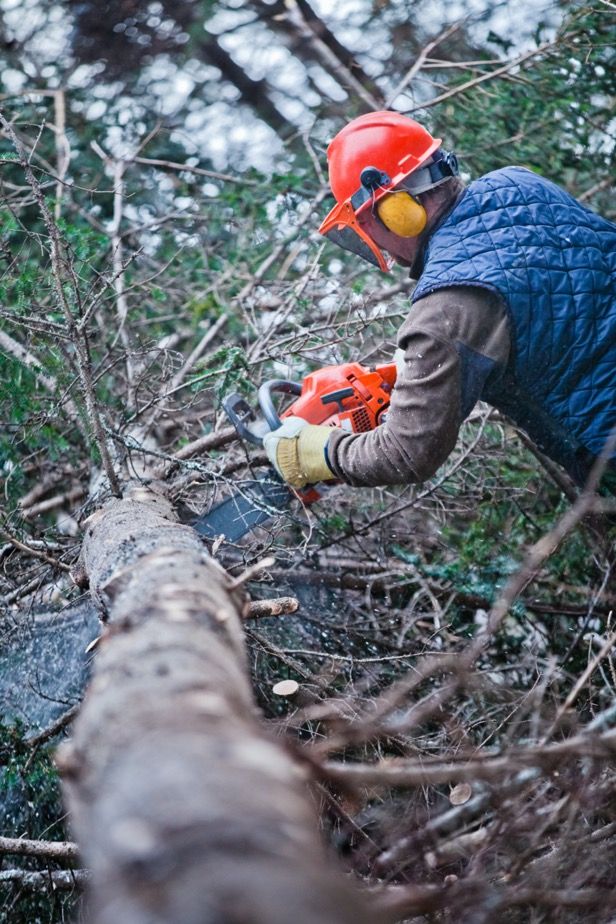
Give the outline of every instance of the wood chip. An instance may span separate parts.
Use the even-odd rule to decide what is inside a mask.
[[[472,789],[471,784],[464,782],[458,784],[450,791],[449,800],[452,805],[461,805],[467,802],[470,798],[472,794]]]
[[[278,682],[272,688],[273,694],[284,697],[291,697],[298,691],[299,685],[297,681],[289,679]]]

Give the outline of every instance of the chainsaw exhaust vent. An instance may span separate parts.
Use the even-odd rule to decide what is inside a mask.
[[[352,428],[354,432],[365,432],[371,429],[370,415],[365,408],[358,408],[353,412],[352,419]]]

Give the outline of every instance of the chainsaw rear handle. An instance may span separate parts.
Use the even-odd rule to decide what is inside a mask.
[[[258,402],[264,417],[271,431],[278,429],[283,424],[277,411],[272,397],[274,393],[291,394],[289,395],[300,396],[302,392],[302,384],[297,382],[286,380],[271,380],[263,383],[258,390]]]

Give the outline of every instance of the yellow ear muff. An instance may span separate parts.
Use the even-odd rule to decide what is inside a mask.
[[[377,203],[376,208],[378,217],[386,228],[400,237],[409,238],[419,235],[425,227],[427,220],[426,212],[422,205],[418,202],[408,193],[404,191],[398,191],[387,195]]]

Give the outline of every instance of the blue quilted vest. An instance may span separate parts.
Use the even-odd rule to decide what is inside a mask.
[[[498,292],[507,306],[512,327],[512,359],[506,373],[485,385],[481,396],[505,413],[530,434],[545,452],[564,465],[579,482],[584,480],[595,456],[600,453],[616,423],[616,225],[588,210],[558,186],[521,167],[507,167],[490,173],[473,182],[430,238],[424,257],[424,268],[413,296],[413,302],[440,288],[464,285],[481,286]]]

